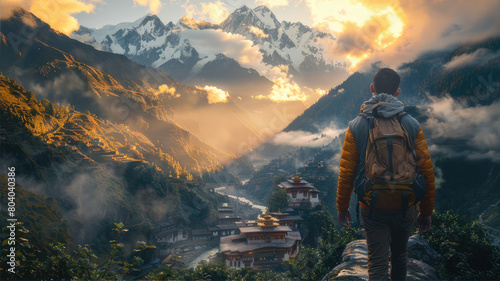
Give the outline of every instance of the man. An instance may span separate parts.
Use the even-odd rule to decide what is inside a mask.
[[[404,106],[397,98],[401,92],[399,86],[401,78],[394,70],[387,68],[382,68],[374,75],[373,82],[370,87],[373,96],[361,106],[361,114],[350,122],[346,133],[341,156],[337,196],[338,221],[343,227],[348,227],[351,220],[351,215],[348,209],[351,195],[357,178],[364,177],[367,146],[370,140],[370,128],[374,128],[369,117],[376,115],[380,118],[390,118],[397,115],[401,125],[400,130],[404,132],[410,142],[409,146],[412,150],[413,160],[418,169],[413,171],[420,171],[421,178],[425,179],[425,193],[420,200],[417,224],[420,233],[427,232],[431,226],[431,216],[434,208],[435,196],[435,181],[432,162],[423,133],[417,120],[407,114],[402,114]],[[392,280],[405,280],[407,271],[407,243],[417,215],[416,193],[396,190],[391,185],[385,186],[380,184],[368,188],[363,198],[358,197],[366,236],[368,251],[368,266],[369,280],[389,280],[388,266],[390,257],[391,265],[390,276]],[[397,171],[405,167],[390,167]],[[375,188],[379,189],[374,197]],[[402,157],[400,154],[392,157]],[[401,197],[402,191],[406,197]]]

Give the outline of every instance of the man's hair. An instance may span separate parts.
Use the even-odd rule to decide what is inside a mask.
[[[398,88],[401,81],[401,78],[399,74],[393,70],[389,68],[382,68],[376,72],[373,78],[373,82],[376,94],[385,93],[392,95],[395,94]]]

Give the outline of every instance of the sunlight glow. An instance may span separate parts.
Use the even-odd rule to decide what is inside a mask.
[[[306,0],[311,11],[312,18],[316,27],[323,31],[330,31],[335,37],[347,39],[340,43],[343,54],[351,64],[351,68],[353,68],[375,51],[382,50],[395,42],[403,33],[406,17],[402,10],[394,3],[378,1],[372,2],[365,0],[340,0],[336,1],[312,0]]]

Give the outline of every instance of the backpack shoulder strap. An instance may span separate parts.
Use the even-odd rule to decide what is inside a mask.
[[[368,119],[372,117],[372,115],[373,114],[369,113],[362,112],[357,115]]]
[[[401,123],[403,117],[409,114],[407,113],[403,111],[404,112],[400,112],[398,115],[398,121]]]

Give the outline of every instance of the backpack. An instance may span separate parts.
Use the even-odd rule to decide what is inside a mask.
[[[358,197],[358,205],[357,209],[359,209],[359,201],[369,207],[369,215],[370,217],[375,207],[379,192],[393,193],[396,191],[401,194],[401,206],[404,217],[408,208],[408,193],[413,191],[415,199],[415,204],[417,204],[425,194],[425,181],[423,176],[417,168],[417,160],[415,151],[407,132],[401,122],[406,113],[401,112],[396,115],[389,118],[385,118],[379,115],[376,108],[386,102],[380,102],[374,106],[372,113],[362,113],[358,115],[365,117],[369,122],[369,131],[366,149],[365,162],[364,167],[359,167],[354,185],[354,190]],[[370,204],[368,204],[364,198],[368,191],[371,191]],[[395,200],[392,196],[385,199]]]

